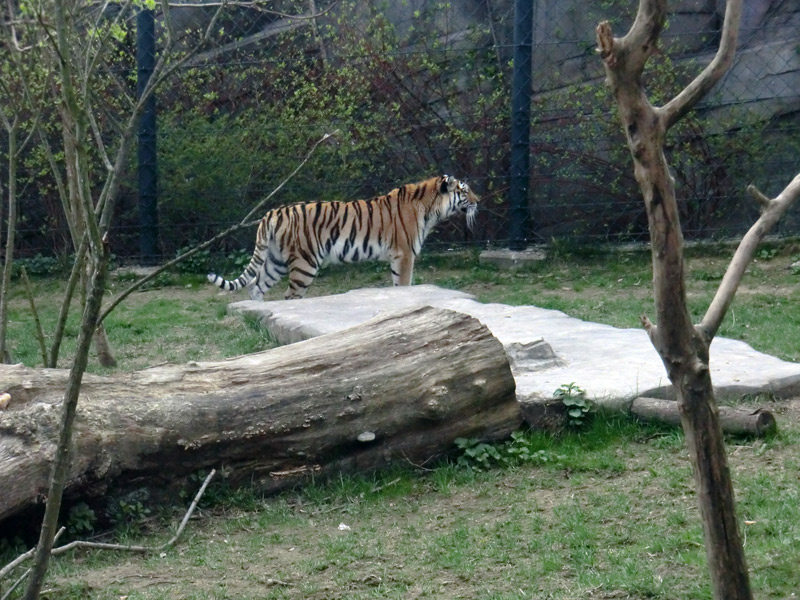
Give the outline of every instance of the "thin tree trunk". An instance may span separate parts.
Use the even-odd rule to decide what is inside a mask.
[[[49,355],[49,368],[56,368],[60,352],[60,349],[72,299],[79,280],[84,269],[83,264],[88,246],[88,241],[84,236],[77,250],[75,260],[64,294],[61,307],[55,329]]]
[[[720,48],[709,66],[665,107],[657,108],[649,103],[642,85],[642,73],[646,63],[656,48],[666,20],[666,0],[640,0],[636,18],[629,32],[622,38],[614,38],[607,21],[597,26],[598,47],[606,68],[607,80],[618,105],[620,117],[634,164],[634,174],[642,192],[648,218],[651,242],[654,296],[657,326],[643,316],[643,323],[674,387],[694,473],[699,506],[704,529],[706,550],[714,596],[718,600],[752,600],[749,577],[736,517],[734,495],[709,368],[709,349],[711,338],[706,331],[693,325],[686,297],[683,240],[673,181],[664,152],[665,133],[719,80],[732,61],[741,10],[741,0],[731,0],[727,3]]]
[[[35,301],[33,290],[24,265],[21,269],[21,275],[24,285],[34,323],[36,339],[39,344],[43,367],[47,367],[48,361],[48,357],[44,335]]]
[[[18,115],[7,129],[8,139],[8,216],[5,253],[2,275],[0,279],[0,361],[11,363],[11,357],[7,345],[8,298],[13,261],[17,215],[16,180],[18,120]]]
[[[46,506],[39,538],[34,557],[34,563],[24,596],[24,600],[38,600],[49,563],[54,537],[56,533],[61,502],[69,471],[71,455],[73,424],[75,417],[81,385],[88,361],[89,352],[101,306],[106,283],[109,255],[107,251],[102,253],[94,268],[88,297],[84,309],[75,357],[64,396],[56,453],[53,460]]]

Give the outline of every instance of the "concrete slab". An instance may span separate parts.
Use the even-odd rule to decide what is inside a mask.
[[[286,344],[355,326],[381,313],[419,305],[427,305],[454,310],[471,315],[484,323],[502,343],[508,355],[517,386],[518,399],[524,403],[548,402],[559,385],[574,383],[583,388],[595,403],[613,409],[625,409],[633,399],[642,395],[667,397],[670,388],[662,362],[642,329],[622,329],[572,318],[562,312],[534,307],[479,303],[471,295],[430,285],[408,287],[360,289],[337,295],[296,300],[263,302],[246,301],[229,304],[229,312],[255,315],[266,325],[280,343]],[[779,396],[800,394],[800,364],[792,363],[756,351],[744,342],[717,337],[710,348],[712,377],[718,397],[723,398],[750,393],[771,392]]]

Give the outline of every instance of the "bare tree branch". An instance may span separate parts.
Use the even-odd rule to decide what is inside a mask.
[[[0,570],[0,582],[17,567],[22,564],[33,556],[35,552],[35,547],[34,547],[19,556]],[[61,527],[54,537],[54,542],[58,540],[65,531],[66,527]],[[16,582],[12,588],[18,586],[20,582]],[[28,574],[28,570],[20,581]],[[8,592],[3,598],[10,595]]]
[[[168,269],[235,232],[259,222],[252,222],[251,218],[257,212],[263,209],[264,205],[276,194],[294,177],[310,158],[319,145],[330,137],[337,134],[338,130],[330,134],[326,134],[314,144],[305,157],[285,179],[253,208],[239,223],[218,234],[199,245],[169,261],[148,275],[137,281],[122,292],[103,310],[98,320],[98,325],[126,298],[132,293]]]
[[[777,223],[800,196],[800,173],[794,178],[778,196],[771,200],[767,199],[768,204],[757,221],[747,232],[740,243],[729,265],[717,291],[698,328],[710,340],[715,336],[734,298],[747,266],[753,258],[758,245],[772,228]],[[750,189],[758,198],[767,198],[763,194],[750,185]]]
[[[729,69],[734,57],[738,35],[742,9],[742,2],[727,2],[726,6],[720,45],[715,56],[709,64],[696,78],[673,99],[657,111],[668,129],[690,111],[699,100],[716,84]]]
[[[56,368],[57,366],[60,349],[73,296],[79,279],[84,267],[84,261],[86,252],[88,248],[88,240],[84,234],[76,252],[75,259],[65,291],[55,328],[49,356],[49,368]]]
[[[762,211],[770,207],[771,200],[753,185],[752,184],[747,187],[748,193],[758,202],[760,206]]]
[[[617,54],[617,60],[626,60],[629,69],[639,71],[643,69],[646,62],[650,56],[655,50],[666,20],[666,3],[662,0],[640,0],[635,20],[627,34],[622,38],[614,41],[622,48]]]

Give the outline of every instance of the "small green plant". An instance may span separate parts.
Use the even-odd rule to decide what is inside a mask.
[[[769,248],[763,248],[759,250],[757,255],[759,259],[764,260],[769,260],[775,257],[778,253],[778,249],[773,247]]]
[[[537,448],[537,444],[532,437],[525,432],[521,431],[516,431],[511,433],[511,439],[503,445],[504,452],[511,460],[512,464],[544,464],[562,458],[559,456],[555,456],[548,450],[541,448]]]
[[[494,444],[484,442],[475,438],[459,438],[455,440],[456,445],[462,453],[457,462],[460,466],[478,470],[487,470],[493,467],[500,467],[517,466],[523,464],[536,464],[540,465],[556,461],[564,457],[558,455],[554,455],[548,450],[541,447],[541,439],[535,437],[524,431],[516,431],[511,433],[511,438],[505,442]]]
[[[63,266],[57,258],[38,254],[31,258],[19,258],[14,261],[13,266],[12,273],[15,278],[20,276],[22,267],[24,267],[29,276],[45,276],[57,274],[63,270]]]
[[[591,413],[593,406],[591,402],[586,396],[586,392],[573,382],[561,385],[554,393],[554,397],[561,400],[567,411],[568,424],[572,427],[583,427],[587,423],[589,414]]]
[[[465,467],[480,470],[487,470],[494,466],[501,465],[506,462],[497,445],[484,442],[474,438],[458,438],[454,441],[456,445],[462,453],[458,460],[458,464]]]
[[[84,501],[76,504],[69,509],[66,528],[69,534],[75,536],[93,531],[96,520],[96,514]]]
[[[200,274],[205,275],[208,271],[210,263],[210,254],[208,250],[201,250],[178,263],[175,267],[178,272],[182,274]],[[177,250],[176,257],[191,250],[189,246]]]
[[[141,501],[132,499],[126,500],[119,500],[110,507],[109,512],[109,517],[111,521],[115,526],[120,527],[130,526],[137,527],[151,514],[151,510],[144,505]]]
[[[243,249],[231,252],[227,255],[227,263],[235,270],[242,271],[247,267],[252,257],[252,252]]]

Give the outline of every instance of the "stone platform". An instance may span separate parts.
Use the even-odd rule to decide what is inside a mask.
[[[632,400],[639,396],[669,397],[670,387],[664,368],[646,333],[640,329],[622,329],[569,317],[562,312],[534,307],[479,303],[471,295],[430,285],[407,287],[358,289],[343,294],[298,300],[261,302],[246,301],[229,304],[229,312],[254,315],[265,325],[280,343],[288,344],[358,325],[382,312],[393,311],[417,305],[428,305],[466,313],[480,320],[502,343],[509,358],[521,404],[544,403],[552,400],[554,391],[564,384],[574,383],[584,389],[596,404],[615,410],[626,410]],[[755,350],[744,342],[718,337],[713,341],[710,352],[712,376],[718,399],[767,392],[783,397],[800,394],[800,364],[787,362]]]

